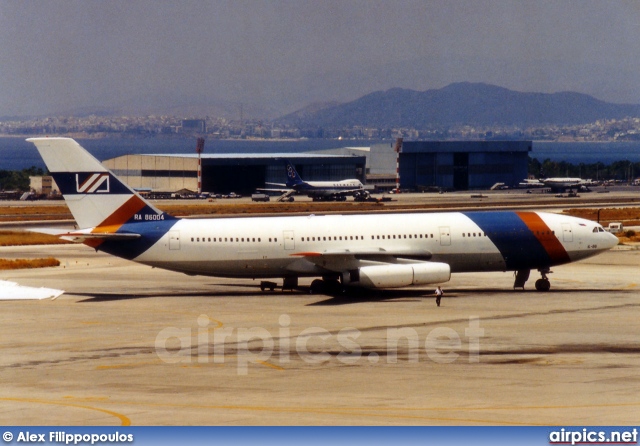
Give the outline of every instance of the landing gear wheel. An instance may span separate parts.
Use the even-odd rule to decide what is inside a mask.
[[[331,279],[329,280],[324,280],[325,291],[324,289],[324,291],[332,295],[340,295],[344,294],[345,291],[343,285],[337,280]]]
[[[322,294],[325,290],[326,286],[324,281],[320,279],[317,279],[313,280],[310,286],[309,291],[310,294]]]
[[[537,291],[541,291],[545,292],[550,290],[550,284],[549,280],[545,278],[540,278],[542,279],[538,279],[535,283],[535,287]]]

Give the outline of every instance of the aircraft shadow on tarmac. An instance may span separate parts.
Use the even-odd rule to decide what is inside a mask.
[[[254,297],[260,292],[240,291],[232,291],[227,290],[218,292],[214,291],[180,292],[133,293],[92,293],[74,292],[75,295],[86,297],[85,299],[78,301],[78,303],[85,303],[108,302],[120,300],[155,298],[180,297],[210,297],[214,298],[225,297],[232,297],[236,298],[249,297]]]
[[[213,298],[230,297],[234,298],[275,297],[309,297],[309,287],[298,287],[293,290],[260,291],[259,287],[253,284],[212,284],[212,287],[223,286],[223,290],[197,291],[182,290],[145,293],[85,293],[81,292],[69,293],[87,297],[77,302],[82,303],[92,303],[134,299],[178,297],[209,297]],[[373,290],[356,288],[345,293],[333,294],[315,294],[314,296],[326,298],[319,301],[307,304],[307,306],[326,306],[354,304],[368,302],[405,302],[429,299],[435,299],[434,291],[425,289],[413,290]],[[532,298],[546,298],[567,293],[586,295],[608,293],[626,294],[634,290],[606,289],[556,289],[542,293],[532,289],[528,290],[495,289],[489,288],[467,289],[453,289],[445,289],[444,303],[448,299],[454,299],[480,297],[490,294],[495,295],[501,295],[505,298],[526,296]],[[227,288],[243,288],[246,290],[231,290]]]

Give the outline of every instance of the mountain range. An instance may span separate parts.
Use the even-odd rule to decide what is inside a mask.
[[[572,92],[560,92],[551,94],[519,92],[490,84],[461,82],[451,84],[443,88],[420,91],[399,88],[374,92],[347,103],[334,103],[316,104],[277,119],[276,124],[295,126],[301,128],[340,128],[356,126],[379,128],[395,128],[400,127],[426,129],[440,126],[463,125],[488,126],[514,126],[523,127],[545,125],[572,125],[590,123],[604,119],[620,119],[626,117],[640,117],[640,105],[607,103],[588,95]]]

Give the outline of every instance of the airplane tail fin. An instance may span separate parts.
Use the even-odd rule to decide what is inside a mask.
[[[115,233],[123,224],[141,221],[170,220],[174,218],[155,208],[119,179],[72,138],[30,138],[26,140],[34,143],[60,190],[72,214],[80,228],[94,228],[105,233]]]
[[[286,187],[292,187],[296,185],[304,184],[304,182],[297,172],[293,165],[290,161],[286,161],[286,172],[287,176]]]

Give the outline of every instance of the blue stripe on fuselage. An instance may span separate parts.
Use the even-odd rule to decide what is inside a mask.
[[[504,258],[507,270],[534,269],[550,267],[552,263],[551,259],[544,247],[518,215],[514,212],[503,211],[505,212],[468,212],[462,213],[472,220],[489,238],[497,248]]]
[[[118,229],[117,233],[130,233],[141,234],[140,238],[134,240],[116,241],[106,241],[99,245],[97,249],[116,256],[130,260],[134,259],[145,252],[166,234],[176,223],[179,219],[171,218],[170,219],[158,221],[138,222],[132,223],[128,222],[124,224]]]

